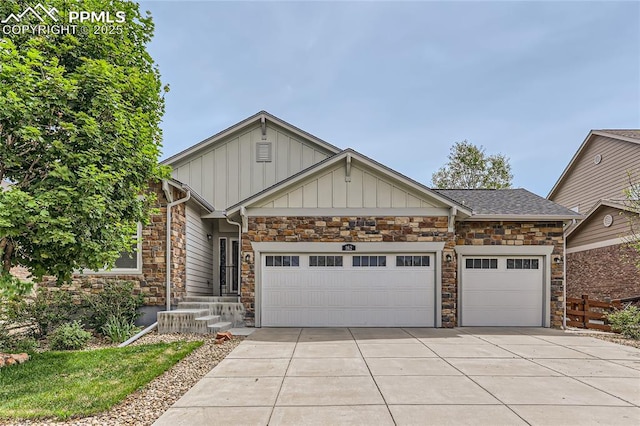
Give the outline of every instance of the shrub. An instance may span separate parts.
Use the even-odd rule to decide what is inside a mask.
[[[66,291],[49,291],[45,288],[39,288],[34,298],[30,300],[26,298],[19,301],[11,303],[7,305],[7,318],[12,322],[19,324],[32,324],[32,332],[35,338],[40,338],[46,335],[54,329],[64,323],[77,319],[79,308],[74,302],[70,293]]]
[[[49,342],[52,350],[76,350],[83,349],[91,338],[91,334],[82,328],[82,326],[78,320],[73,322],[64,324],[59,327],[49,336],[50,338]]]
[[[625,336],[634,339],[640,339],[640,309],[635,306],[629,306],[624,309],[615,311],[607,316],[608,320],[611,325],[613,330],[620,333]]]
[[[143,302],[143,295],[133,295],[134,286],[132,282],[115,282],[106,284],[102,292],[94,295],[88,296],[86,300],[88,311],[88,324],[98,332],[102,332],[104,327],[108,322],[110,317],[114,317],[122,323],[133,323],[139,315],[138,308],[142,306]]]
[[[132,322],[129,322],[124,319],[111,316],[101,330],[102,334],[115,343],[119,343],[123,342],[131,337],[140,330]]]

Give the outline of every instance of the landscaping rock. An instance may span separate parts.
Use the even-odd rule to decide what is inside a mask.
[[[16,364],[21,364],[29,360],[29,355],[25,353],[15,354],[8,354],[0,353],[0,367],[10,366]]]

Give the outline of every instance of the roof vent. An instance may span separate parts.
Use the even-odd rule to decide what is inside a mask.
[[[256,142],[256,162],[272,162],[272,142]]]

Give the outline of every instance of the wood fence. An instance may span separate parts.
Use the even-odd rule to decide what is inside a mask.
[[[595,300],[589,300],[588,295],[584,295],[580,298],[567,298],[566,305],[566,325],[580,328],[591,329],[595,329],[605,331],[612,331],[606,317],[607,314],[622,308],[622,303],[617,300],[610,302],[603,302]]]

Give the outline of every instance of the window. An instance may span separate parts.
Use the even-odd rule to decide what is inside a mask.
[[[539,259],[507,259],[507,268],[512,270],[517,269],[517,270],[528,269],[539,269]]]
[[[266,266],[273,267],[299,267],[299,256],[283,255],[267,255],[266,258]]]
[[[386,267],[386,256],[353,256],[352,261],[352,267]]]
[[[467,258],[465,261],[465,265],[466,269],[497,269],[498,258]]]
[[[125,273],[134,274],[141,273],[142,269],[142,225],[138,224],[136,236],[137,243],[132,247],[131,251],[126,252],[122,252],[116,260],[112,269],[102,269],[95,271],[86,269],[81,272],[84,274],[120,274]]]
[[[332,256],[309,256],[309,267],[343,267],[343,256]]]
[[[405,256],[396,256],[396,267],[426,267],[430,266],[430,256],[411,256],[407,255]]]

